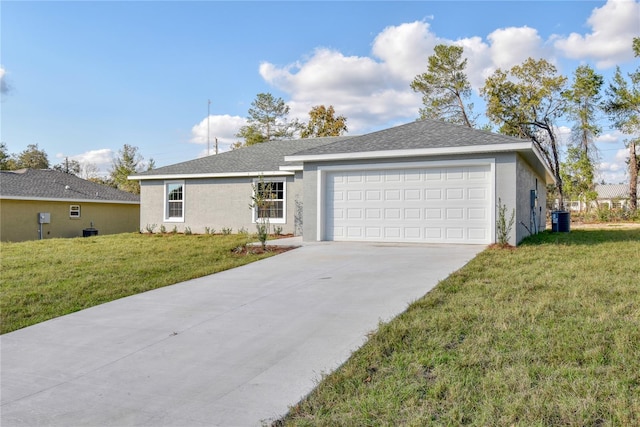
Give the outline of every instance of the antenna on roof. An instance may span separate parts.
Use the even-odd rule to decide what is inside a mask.
[[[211,102],[208,98],[208,103],[207,122],[207,155],[210,155],[210,128],[209,124],[210,112],[210,106]],[[216,155],[217,153],[217,148],[216,150]]]

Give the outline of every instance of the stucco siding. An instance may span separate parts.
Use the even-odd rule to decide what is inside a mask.
[[[544,230],[546,222],[546,206],[547,194],[545,182],[521,156],[516,156],[517,178],[517,186],[519,196],[516,208],[516,219],[514,227],[515,231],[516,243],[519,243],[523,239],[531,234]],[[536,190],[537,199],[533,211],[531,208],[531,197],[530,195],[532,190]]]
[[[39,233],[38,214],[42,212],[50,213],[50,224],[42,224],[43,238],[61,238],[82,237],[84,229],[91,227],[91,222],[100,235],[113,234],[139,231],[140,206],[136,204],[102,203],[66,201],[38,201],[3,199],[0,203],[0,240],[15,242],[39,239]],[[70,218],[70,205],[80,205],[80,218]]]
[[[154,225],[157,233],[163,225],[168,232],[175,228],[179,232],[184,232],[187,227],[194,233],[204,233],[207,227],[219,233],[224,228],[230,228],[234,234],[243,228],[251,233],[256,232],[251,207],[254,177],[237,177],[233,178],[184,179],[184,219],[180,221],[165,221],[165,180],[141,180],[141,199],[140,226],[143,232],[149,226]],[[301,234],[302,171],[293,176],[271,177],[264,179],[285,180],[286,217],[284,223],[272,223],[272,230],[276,227],[282,227],[283,233]]]

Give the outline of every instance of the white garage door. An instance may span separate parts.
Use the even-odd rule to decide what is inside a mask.
[[[453,243],[471,243],[486,244],[492,242],[491,188],[493,183],[490,164],[469,166],[345,171],[328,172],[326,176],[324,239],[331,240]]]

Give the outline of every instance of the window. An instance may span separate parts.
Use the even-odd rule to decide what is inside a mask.
[[[80,218],[80,212],[81,214],[80,205],[70,205],[69,217],[72,218]]]
[[[264,202],[261,206],[255,206],[254,211],[254,222],[260,219],[269,219],[270,223],[286,223],[285,204],[285,180],[281,181],[255,181],[254,186],[254,191],[258,193]]]
[[[165,183],[165,221],[184,221],[184,181],[172,181]]]

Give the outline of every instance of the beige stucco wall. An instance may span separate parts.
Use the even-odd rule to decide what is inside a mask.
[[[140,206],[136,204],[126,204],[62,201],[34,201],[2,199],[0,203],[0,240],[14,242],[39,239],[38,213],[45,212],[50,213],[50,223],[42,225],[43,239],[56,238],[82,237],[83,229],[91,227],[91,221],[100,235],[139,231]],[[80,205],[81,209],[80,218],[69,218],[70,205]]]
[[[193,233],[200,234],[205,232],[205,226],[219,233],[224,228],[231,228],[234,234],[243,228],[252,234],[256,231],[250,207],[253,192],[252,184],[255,177],[233,177],[235,178],[184,179],[184,221],[165,221],[165,204],[164,185],[168,180],[141,180],[141,196],[140,229],[145,232],[147,225],[155,225],[155,232],[159,232],[161,224],[169,232],[176,228],[178,232],[183,232],[187,226]],[[276,227],[282,227],[282,233],[302,234],[302,171],[295,174],[281,177],[269,177],[264,179],[285,179],[286,219],[284,223],[272,223],[272,230]]]

